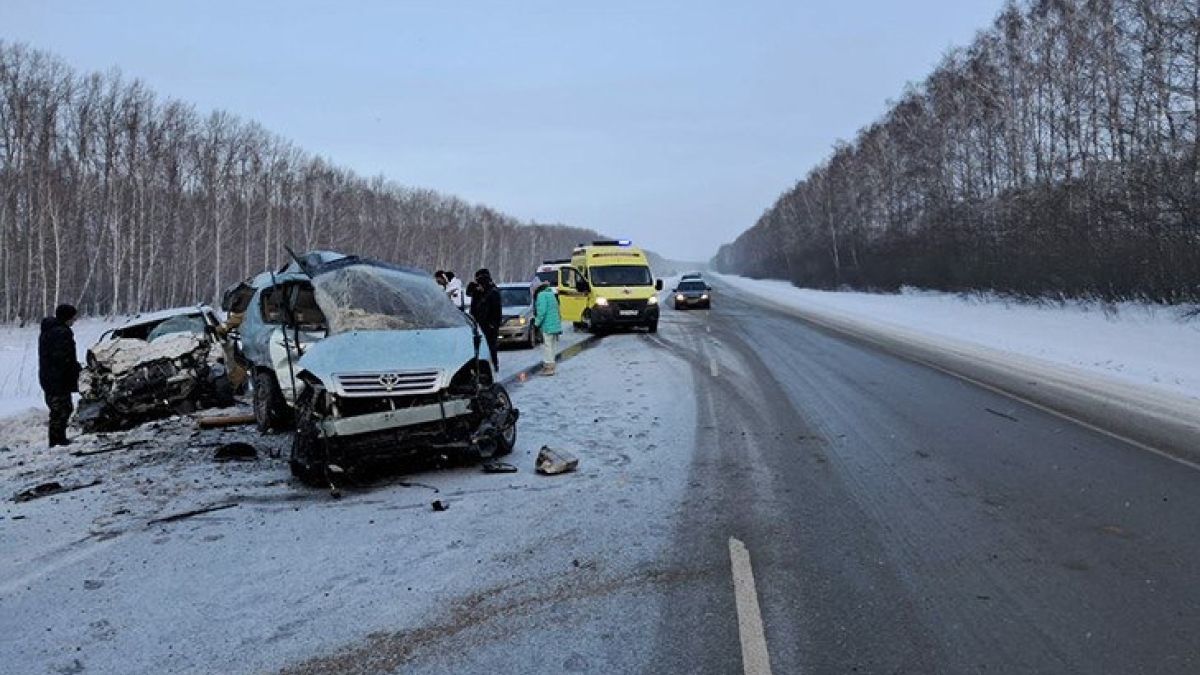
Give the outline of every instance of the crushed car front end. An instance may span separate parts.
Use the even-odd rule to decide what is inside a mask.
[[[149,339],[122,337],[106,340],[89,350],[88,363],[80,382],[81,401],[76,417],[77,424],[86,431],[112,431],[128,429],[143,422],[176,414],[186,414],[202,408],[227,406],[233,403],[233,389],[226,366],[223,346],[201,323],[197,329],[151,335]]]
[[[518,413],[502,386],[494,382],[485,345],[477,343],[470,320],[448,302],[437,286],[415,271],[352,260],[338,263],[312,277],[317,299],[329,323],[330,336],[311,346],[297,364],[299,377],[305,385],[297,400],[297,430],[293,447],[292,468],[298,477],[313,484],[327,482],[329,467],[347,468],[375,460],[458,454],[486,457],[510,452],[515,441],[515,425]]]

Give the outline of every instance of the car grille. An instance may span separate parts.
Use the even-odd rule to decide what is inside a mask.
[[[426,370],[422,371],[357,373],[336,374],[334,377],[338,394],[347,397],[362,397],[401,396],[433,393],[441,389],[442,377],[442,370]]]
[[[610,303],[616,310],[636,310],[640,311],[647,306],[647,300],[617,300]]]

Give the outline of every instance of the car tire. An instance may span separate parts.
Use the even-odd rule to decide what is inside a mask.
[[[274,375],[265,369],[255,370],[254,380],[253,406],[256,424],[259,431],[264,434],[283,429],[291,419],[290,412]]]
[[[674,309],[678,311],[684,310],[683,309],[683,305],[679,304],[681,303],[676,302],[674,305]]]
[[[658,325],[658,321],[657,320],[647,324],[648,332],[652,334],[657,333]]]
[[[517,438],[517,426],[515,421],[506,429],[497,434],[496,447],[493,456],[497,457],[510,454],[515,447]],[[497,407],[503,407],[510,410],[514,407],[510,396],[505,388],[499,384],[493,386],[493,393]]]

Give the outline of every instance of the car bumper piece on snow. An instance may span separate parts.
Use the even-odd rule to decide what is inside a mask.
[[[351,436],[413,426],[437,421],[446,418],[462,416],[470,413],[470,402],[466,399],[454,399],[441,404],[430,404],[376,413],[371,413],[343,418],[327,418],[320,422],[320,430],[325,437]]]

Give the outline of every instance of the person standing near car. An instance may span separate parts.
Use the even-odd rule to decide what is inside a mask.
[[[54,316],[42,319],[38,345],[39,363],[39,382],[44,394],[44,398],[49,410],[49,447],[71,445],[66,435],[67,427],[74,408],[72,394],[78,390],[78,380],[82,369],[76,359],[76,346],[72,327],[77,315],[76,307],[64,304],[57,307]]]
[[[551,376],[556,374],[556,352],[559,335],[562,333],[560,311],[557,297],[553,290],[548,282],[542,281],[535,294],[535,313],[534,324],[541,331],[543,338],[543,375]]]
[[[470,309],[470,314],[476,321],[487,342],[492,359],[492,363],[495,371],[499,372],[498,353],[498,339],[499,331],[502,320],[502,299],[498,288],[493,281],[489,269],[483,268],[476,272]]]
[[[462,281],[456,277],[452,271],[443,271],[446,282],[444,288],[447,295],[455,305],[461,310],[465,308],[465,296]]]

